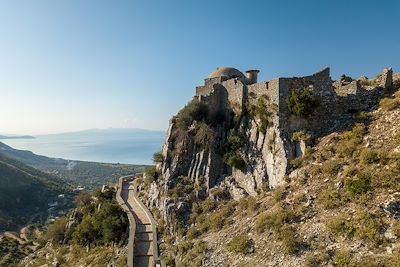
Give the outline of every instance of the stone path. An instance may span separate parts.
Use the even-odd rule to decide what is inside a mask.
[[[134,219],[135,227],[133,245],[134,243],[133,256],[133,267],[148,267],[161,266],[155,262],[158,260],[158,251],[154,251],[157,247],[157,240],[153,240],[157,235],[155,226],[152,218],[148,211],[146,212],[144,205],[140,201],[135,194],[136,186],[135,188],[133,180],[122,179],[122,185],[121,196],[125,206],[125,210],[130,212]]]
[[[134,192],[135,188],[131,182],[124,182],[123,185],[122,192],[123,192],[122,196],[126,204],[133,214],[136,224],[135,238],[134,261],[134,266],[137,267],[154,266],[154,255],[152,246],[153,234],[151,222],[141,207],[137,200],[134,196]]]

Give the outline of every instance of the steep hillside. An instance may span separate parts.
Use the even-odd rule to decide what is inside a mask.
[[[358,123],[349,131],[334,133],[315,141],[315,146],[310,147],[309,154],[296,163],[296,167],[286,179],[286,183],[272,191],[263,193],[256,197],[246,197],[236,201],[221,198],[221,192],[215,190],[211,197],[193,206],[190,216],[191,224],[187,231],[179,232],[177,242],[170,246],[171,239],[167,235],[165,249],[172,255],[180,255],[175,259],[179,266],[191,266],[194,258],[197,265],[208,266],[393,266],[400,266],[400,224],[399,220],[400,208],[400,124],[398,120],[400,113],[400,91],[391,99],[384,99],[377,111],[359,114]]]
[[[128,219],[125,213],[116,202],[116,191],[112,188],[107,188],[102,191],[100,189],[92,193],[83,192],[75,198],[76,207],[68,216],[59,218],[54,222],[46,226],[36,237],[33,241],[43,245],[35,250],[21,261],[18,266],[69,266],[73,267],[78,266],[127,266],[127,250],[126,246],[127,240]]]
[[[65,192],[67,185],[61,180],[54,176],[42,172],[25,165],[17,161],[0,155],[0,232],[9,229],[13,229],[26,223],[35,215],[42,215],[46,216],[49,202],[50,204],[59,194]]]
[[[4,155],[7,157],[12,158],[34,168],[41,170],[41,171],[55,175],[67,182],[76,185],[85,186],[88,190],[93,190],[105,184],[115,183],[120,176],[127,175],[144,171],[147,166],[141,165],[119,164],[77,161],[55,158],[51,158],[35,154],[30,151],[18,150],[11,147],[0,142],[0,155]]]
[[[166,142],[160,154],[155,155],[156,169],[144,175],[140,194],[158,220],[160,230],[163,234],[162,247],[169,263],[181,266],[366,266],[399,266],[399,226],[397,221],[400,210],[398,187],[400,181],[399,146],[400,130],[398,120],[400,103],[399,80],[388,69],[371,81],[364,77],[356,80],[343,75],[339,81],[331,81],[326,70],[308,77],[277,79],[278,89],[261,84],[251,85],[242,77],[243,84],[236,78],[216,81],[208,96],[207,83],[215,82],[211,75],[203,88],[197,88],[198,96],[172,119]],[[218,94],[225,112],[212,114],[215,109],[212,95]],[[235,105],[237,94],[234,85],[241,86],[243,94],[241,109]],[[263,88],[265,94],[251,95],[254,87]],[[270,90],[276,92],[277,102],[271,101],[272,96]]]

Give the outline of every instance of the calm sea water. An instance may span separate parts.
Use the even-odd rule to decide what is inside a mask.
[[[132,129],[108,129],[106,130],[91,130],[79,132],[60,134],[35,136],[35,139],[18,139],[0,140],[2,142],[16,149],[30,150],[36,154],[52,157],[76,160],[115,163],[142,164],[152,164],[152,155],[160,150],[165,137],[165,133],[160,131],[151,131]]]

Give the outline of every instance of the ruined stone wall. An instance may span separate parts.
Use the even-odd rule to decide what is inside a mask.
[[[318,137],[323,136],[332,132],[348,129],[354,122],[356,114],[360,111],[370,109],[377,105],[382,96],[391,88],[388,82],[392,80],[390,70],[385,72],[377,78],[377,85],[382,84],[382,87],[376,86],[363,88],[358,81],[346,78],[342,81],[333,83],[329,75],[329,69],[325,69],[313,75],[304,77],[284,78],[279,78],[279,121],[282,139],[287,150],[287,155],[290,160],[296,156],[296,144],[292,144],[291,139],[293,132],[302,131],[310,134],[314,137]],[[305,118],[296,116],[291,113],[288,106],[288,101],[292,90],[305,88],[303,87],[308,87],[312,89],[318,103],[311,115]]]
[[[360,90],[360,85],[357,80],[356,82],[355,80],[350,83],[345,85],[342,85],[339,80],[334,83],[334,87],[335,93],[339,96],[343,97],[347,97],[350,95],[358,95]]]
[[[279,104],[279,79],[275,79],[268,82],[265,82],[253,84],[248,86],[248,90],[249,100],[253,99],[257,99],[265,94],[271,102],[277,105]]]
[[[318,136],[322,134],[326,128],[332,126],[332,121],[331,119],[337,116],[334,104],[336,95],[333,90],[332,83],[329,73],[329,68],[327,68],[311,76],[288,78],[278,78],[279,88],[279,103],[278,107],[279,121],[279,135],[282,141],[286,156],[289,160],[296,157],[296,147],[299,144],[294,144],[290,141],[293,133],[299,131],[310,133],[314,136]],[[293,90],[302,89],[307,87],[310,88],[313,92],[317,100],[318,104],[313,113],[314,116],[306,118],[299,117],[291,114],[288,104],[289,99]]]
[[[247,91],[246,86],[241,80],[237,79],[230,79],[223,82],[222,81],[222,86],[226,89],[228,102],[231,108],[236,112],[240,112],[242,109],[244,103],[246,91]]]
[[[336,115],[334,111],[335,107],[335,97],[336,95],[333,89],[331,79],[329,75],[329,69],[327,68],[311,76],[288,78],[279,78],[279,108],[280,124],[281,128],[285,130],[288,135],[295,131],[304,130],[313,132],[317,132],[324,128],[326,122],[320,119]],[[314,111],[315,117],[305,118],[300,118],[291,114],[288,104],[289,99],[293,90],[304,89],[302,88],[309,87],[313,92],[317,100],[318,104]],[[291,136],[286,136],[290,139]]]
[[[196,89],[196,96],[206,96],[210,94],[213,89],[213,86],[216,84],[221,84],[223,79],[221,78],[223,77],[215,77],[217,78],[205,79],[205,83],[204,86],[197,86]]]

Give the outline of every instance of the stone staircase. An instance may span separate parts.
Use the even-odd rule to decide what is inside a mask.
[[[136,195],[136,188],[133,177],[121,177],[117,194],[117,200],[128,215],[130,222],[130,233],[128,245],[128,267],[146,267],[165,266],[158,256],[157,235],[155,222],[148,210]]]

